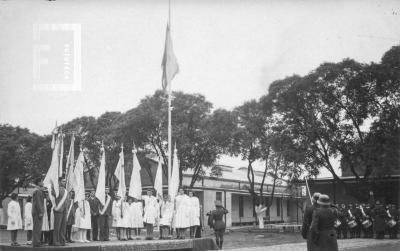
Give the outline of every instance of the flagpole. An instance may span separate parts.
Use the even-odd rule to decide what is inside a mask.
[[[305,180],[307,189],[311,203],[312,204],[313,204],[310,191],[308,183],[308,180],[306,176]]]
[[[171,152],[172,144],[172,131],[171,112],[171,86],[169,83],[168,88],[168,176],[167,174],[168,180],[168,187],[172,186],[171,185],[170,180],[171,182],[172,166],[171,160],[172,150]]]

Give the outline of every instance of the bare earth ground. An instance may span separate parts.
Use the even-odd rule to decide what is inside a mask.
[[[256,233],[238,229],[231,231],[227,231],[224,239],[224,250],[237,251],[245,250],[248,251],[277,250],[288,251],[292,250],[299,251],[305,251],[306,247],[305,242],[302,238],[299,233]],[[339,240],[339,250],[365,251],[376,251],[380,250],[389,251],[396,251],[400,250],[400,239],[395,240],[355,239],[348,240]],[[0,230],[0,243],[10,243],[10,233],[4,230]],[[20,231],[18,234],[18,240],[20,244],[25,244],[26,240],[26,232]],[[208,230],[202,234],[207,237],[213,237],[212,231]],[[142,237],[144,238],[144,233],[142,233]]]

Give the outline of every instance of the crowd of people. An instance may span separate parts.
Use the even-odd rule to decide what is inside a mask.
[[[173,239],[173,230],[176,229],[176,239],[185,239],[188,228],[190,238],[199,238],[203,227],[202,216],[202,208],[197,197],[190,190],[185,194],[184,189],[180,188],[176,197],[172,201],[169,195],[165,194],[162,198],[155,198],[152,189],[147,190],[147,195],[143,195],[141,199],[131,197],[127,195],[123,198],[114,193],[107,193],[104,205],[95,197],[95,193],[85,192],[86,200],[76,201],[74,191],[67,192],[65,188],[65,179],[59,179],[59,193],[57,197],[53,184],[51,191],[44,187],[42,181],[37,181],[35,190],[32,196],[27,199],[24,212],[25,229],[27,233],[27,244],[39,247],[45,244],[56,246],[63,246],[67,243],[77,242],[106,241],[110,240],[109,234],[110,230],[109,221],[111,222],[111,227],[115,228],[117,239],[123,241],[127,240],[140,239],[141,229],[146,228],[146,240],[154,239],[153,231],[155,226],[160,226],[160,239]],[[18,245],[17,238],[18,229],[22,229],[21,209],[17,200],[19,195],[13,193],[8,208],[8,223],[7,228],[11,233],[11,245]],[[228,212],[222,205],[220,201],[216,201],[216,210],[208,213],[208,224],[214,228],[218,246],[222,248],[225,225],[221,217]],[[53,195],[53,202],[49,197]]]
[[[397,239],[397,235],[400,223],[400,211],[392,204],[383,205],[379,200],[375,201],[372,191],[370,194],[370,203],[362,204],[354,204],[344,205],[332,204],[328,195],[318,193],[314,193],[312,197],[312,204],[306,207],[303,220],[302,233],[303,238],[307,239],[307,250],[338,250],[337,239],[356,238],[370,238],[383,239],[387,233],[390,239]]]

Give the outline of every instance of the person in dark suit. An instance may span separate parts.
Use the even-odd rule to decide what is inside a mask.
[[[209,217],[209,221],[211,225],[211,226],[214,230],[216,239],[216,242],[219,248],[222,249],[223,243],[223,238],[226,226],[224,221],[223,220],[223,216],[228,213],[228,209],[227,211],[222,205],[221,201],[217,200],[215,202],[216,209],[210,212]]]
[[[368,220],[371,222],[372,222],[371,213],[371,209],[369,203],[366,204],[362,206],[364,212],[363,217],[363,221]],[[364,238],[373,238],[373,225],[369,226],[371,227],[366,227],[364,226],[362,227],[363,231]]]
[[[112,203],[113,205],[112,199],[110,195],[106,195],[106,197],[105,206],[100,203],[99,204],[99,210],[98,225],[100,230],[99,239],[101,241],[109,241],[109,218],[112,214]]]
[[[384,239],[386,224],[387,214],[384,207],[380,202],[379,199],[375,201],[374,194],[371,190],[370,193],[370,198],[369,203],[371,206],[371,215],[370,213],[373,223],[373,230],[375,234],[375,239]]]
[[[308,251],[312,251],[316,250],[316,247],[312,241],[311,238],[310,226],[311,226],[313,212],[315,211],[318,206],[316,202],[319,199],[320,193],[314,193],[312,197],[312,203],[311,205],[307,205],[304,212],[302,230],[302,237],[307,240],[307,249]]]
[[[360,208],[360,205],[356,203],[354,208],[354,212],[352,212],[355,218],[357,225],[354,230],[355,232],[355,237],[357,238],[361,238],[362,220],[363,217],[362,212]]]
[[[336,232],[334,228],[334,223],[338,216],[338,213],[336,208],[331,207],[330,199],[328,195],[321,194],[317,202],[319,206],[314,212],[312,217],[312,221],[310,229],[312,241],[313,241],[317,248],[317,250],[332,251],[338,251]]]
[[[389,225],[389,231],[388,229],[389,234],[389,238],[392,239],[397,239],[397,235],[398,229],[397,223],[399,219],[398,211],[395,206],[394,204],[390,204],[388,209],[388,213],[390,217],[390,219],[395,220],[393,221],[397,224],[391,227]]]
[[[51,194],[55,197],[54,214],[54,221],[53,242],[54,246],[65,246],[66,240],[65,236],[66,232],[66,224],[67,204],[66,202],[68,198],[68,193],[65,188],[66,183],[65,179],[60,178],[59,183],[59,193],[57,197],[54,189],[54,185],[52,182],[52,189]]]
[[[90,195],[89,202],[91,214],[91,222],[92,230],[87,231],[88,236],[87,237],[89,241],[90,239],[90,234],[92,231],[92,241],[97,241],[98,239],[98,228],[99,208],[99,202],[97,198],[95,197],[95,193],[93,190]]]
[[[32,243],[33,247],[40,247],[41,245],[41,233],[43,222],[43,215],[46,213],[44,207],[44,196],[43,189],[44,191],[43,183],[41,179],[39,179],[35,181],[35,183],[36,187],[33,193],[32,200],[32,209],[33,227],[33,231],[32,229],[33,234]]]
[[[345,204],[343,204],[340,206],[338,218],[341,223],[341,224],[339,227],[339,232],[341,236],[341,238],[346,239],[347,239],[348,228],[347,223],[348,213]]]
[[[70,243],[74,243],[73,242],[71,238],[72,225],[75,223],[75,213],[76,209],[78,206],[78,202],[74,202],[74,199],[75,195],[74,191],[70,191],[69,198],[66,203],[67,203],[67,207],[66,205],[67,210],[66,229],[66,241]]]

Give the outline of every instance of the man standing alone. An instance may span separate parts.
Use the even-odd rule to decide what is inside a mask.
[[[33,191],[32,207],[33,229],[33,239],[32,243],[33,247],[37,247],[41,246],[41,235],[43,216],[45,212],[44,205],[43,182],[39,179],[35,181],[36,187],[34,193]]]
[[[66,191],[65,186],[66,183],[64,179],[60,179],[59,182],[59,194],[57,198],[55,193],[54,186],[52,183],[52,194],[55,198],[54,215],[54,224],[53,241],[55,246],[65,246],[66,220],[66,216],[67,212],[66,201],[68,196],[68,192]]]

